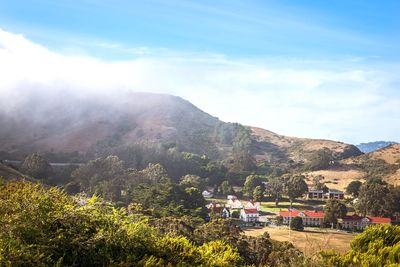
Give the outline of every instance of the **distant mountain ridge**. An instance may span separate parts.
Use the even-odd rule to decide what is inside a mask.
[[[146,142],[163,145],[185,151],[207,156],[212,159],[227,159],[237,150],[248,151],[256,160],[276,164],[286,163],[290,161],[301,163],[307,161],[307,157],[322,149],[329,149],[337,160],[362,154],[355,146],[333,141],[288,137],[255,127],[246,127],[236,123],[226,123],[208,114],[182,98],[170,95],[145,93],[97,94],[74,94],[61,90],[44,93],[39,90],[26,92],[19,97],[18,103],[10,106],[5,102],[0,108],[0,148],[3,154],[11,155],[20,160],[26,155],[33,152],[42,151],[69,153],[77,152],[85,154],[87,158],[94,158],[100,154],[137,143]]]
[[[361,143],[357,145],[356,145],[358,149],[364,153],[368,153],[371,152],[384,148],[393,144],[398,144],[397,142],[391,141],[376,141],[374,142]]]

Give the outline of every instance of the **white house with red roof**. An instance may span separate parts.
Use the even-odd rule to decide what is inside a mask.
[[[317,227],[321,226],[325,215],[324,212],[316,211],[299,211],[291,210],[293,211],[288,210],[290,211],[281,211],[280,210],[279,215],[283,217],[283,224],[287,224],[288,225],[292,219],[292,218],[297,217],[298,217],[302,218],[304,227],[305,226],[312,226]]]
[[[259,213],[257,209],[250,209],[246,208],[241,210],[240,215],[241,220],[245,222],[258,222],[259,220]]]
[[[362,217],[355,214],[354,215],[348,216],[343,217],[339,222],[341,226],[342,229],[353,230],[362,230],[366,228],[367,226],[377,224],[391,224],[391,220],[390,218],[380,217],[374,217],[370,216]]]
[[[257,211],[260,211],[260,202],[248,201],[246,205],[245,206],[246,209],[257,209]]]

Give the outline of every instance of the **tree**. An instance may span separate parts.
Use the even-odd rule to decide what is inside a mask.
[[[346,192],[347,194],[351,194],[354,197],[358,197],[359,195],[360,189],[362,185],[362,182],[360,181],[351,181],[346,188]]]
[[[273,178],[267,185],[266,193],[274,198],[275,202],[275,205],[278,206],[280,198],[281,198],[284,191],[284,181],[281,179],[277,177],[278,178]]]
[[[220,186],[220,192],[224,195],[233,194],[234,192],[232,185],[230,184],[228,180],[226,180],[222,182]]]
[[[316,175],[318,176],[313,177],[313,187],[317,190],[323,190],[325,184],[321,181],[325,179],[324,176],[320,175]]]
[[[328,223],[332,225],[333,228],[337,224],[338,218],[343,218],[347,213],[347,207],[343,203],[338,200],[334,199],[330,199],[327,203],[324,208],[325,215],[324,220],[325,223]]]
[[[313,171],[323,169],[329,167],[332,160],[334,159],[330,150],[326,148],[322,149],[321,149],[314,153],[309,156],[309,160],[306,164],[305,169]]]
[[[26,157],[23,162],[21,166],[21,171],[37,179],[46,180],[51,176],[53,172],[52,168],[48,162],[42,155],[35,153]]]
[[[179,184],[183,187],[185,188],[190,187],[194,187],[200,189],[198,190],[203,190],[204,188],[204,179],[196,175],[193,175],[189,174],[182,177]]]
[[[256,169],[256,165],[255,160],[252,156],[248,151],[238,151],[233,154],[232,164],[231,165],[229,169],[229,171],[233,173],[237,173],[250,172],[255,170]]]
[[[398,204],[395,201],[393,192],[394,187],[386,184],[382,184],[379,182],[367,182],[361,186],[359,195],[356,207],[357,210],[364,215],[381,216],[392,216]]]
[[[291,219],[290,224],[290,229],[291,229],[295,230],[300,231],[304,230],[304,227],[302,218],[299,217],[295,217]]]
[[[99,158],[95,160],[92,160],[72,172],[71,176],[75,182],[79,183],[81,189],[90,195],[96,193],[101,195],[109,199],[115,200],[119,200],[121,196],[121,191],[124,183],[124,179],[120,179],[126,174],[124,167],[124,163],[116,156],[110,156],[103,158]]]
[[[289,198],[290,202],[291,207],[294,200],[299,197],[308,192],[308,187],[305,181],[305,177],[302,175],[296,175],[294,176],[290,176],[286,181],[285,185],[286,193]]]
[[[400,226],[384,225],[376,225],[365,228],[367,229],[362,233],[356,236],[352,242],[350,251],[343,255],[338,254],[328,255],[329,259],[329,266],[400,266]]]
[[[253,200],[256,201],[261,201],[263,199],[264,195],[263,188],[260,186],[256,186],[253,192]]]
[[[200,244],[196,244],[184,236],[157,233],[157,229],[149,225],[146,218],[136,214],[129,214],[125,208],[117,208],[106,202],[96,197],[85,199],[85,203],[81,203],[56,188],[45,189],[42,185],[20,182],[12,182],[0,187],[0,266],[7,266],[11,264],[17,266],[239,266],[243,265],[243,259],[235,249],[221,240],[213,240]]]
[[[248,177],[247,175],[243,188],[243,193],[252,199],[254,190],[257,186],[261,186],[262,191],[264,190],[264,186],[262,182],[265,181],[266,181],[266,177],[259,175],[249,175]]]

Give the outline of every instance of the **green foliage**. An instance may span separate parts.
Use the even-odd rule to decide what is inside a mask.
[[[42,155],[35,153],[26,157],[21,166],[21,171],[26,174],[37,179],[43,180],[47,180],[52,174],[53,172],[52,168],[48,162]]]
[[[294,176],[289,176],[285,178],[285,192],[287,196],[288,196],[291,203],[297,198],[308,192],[308,187],[305,181],[305,177],[302,175],[296,175]]]
[[[0,184],[0,244],[0,266],[171,266],[241,266],[245,265],[264,266],[289,266],[304,261],[304,256],[290,245],[271,240],[268,234],[255,238],[243,235],[241,230],[229,220],[216,220],[205,224],[190,217],[173,218],[167,217],[156,219],[143,215],[150,212],[140,205],[132,204],[127,208],[116,208],[110,204],[96,197],[88,198],[81,196],[72,197],[56,188],[45,189],[41,185],[19,182]],[[287,258],[285,253],[291,253]]]
[[[334,158],[331,151],[329,149],[325,148],[317,151],[318,152],[313,153],[309,156],[308,161],[305,165],[305,169],[307,170],[314,171],[322,169],[324,169],[330,166],[330,162],[335,159]]]
[[[264,186],[262,182],[263,182],[267,181],[267,177],[260,175],[249,175],[248,177],[247,175],[243,188],[243,193],[252,199],[254,191],[257,186],[260,186],[261,192],[262,194],[263,192],[265,187]]]
[[[284,193],[284,182],[282,178],[276,177],[277,178],[273,178],[268,184],[266,189],[266,193],[274,199],[275,199],[275,205],[278,206],[278,205],[283,193]]]
[[[361,186],[356,208],[359,212],[366,215],[368,214],[374,216],[391,216],[400,209],[399,200],[399,189],[387,184],[379,179],[377,180],[372,180],[369,182],[365,183]]]
[[[257,186],[254,188],[253,195],[253,200],[256,201],[261,201],[263,199],[264,195],[264,191],[262,186]]]
[[[324,218],[324,222],[327,223],[331,224],[334,226],[337,224],[338,218],[343,218],[347,213],[347,207],[341,201],[334,199],[330,199],[324,207],[325,216]]]
[[[291,219],[290,224],[290,229],[291,229],[295,230],[300,231],[304,230],[304,227],[302,218],[299,217],[295,217]]]
[[[256,170],[257,166],[255,160],[252,156],[248,151],[240,151],[234,153],[228,168],[230,173],[240,174],[244,173],[245,174]]]
[[[189,187],[193,187],[203,190],[204,188],[205,180],[200,177],[196,175],[192,175],[188,174],[188,175],[183,176],[180,181],[179,185],[185,188]]]
[[[73,180],[79,183],[82,191],[84,191],[90,195],[96,193],[100,194],[107,198],[114,200],[120,199],[120,193],[122,189],[121,180],[125,174],[124,163],[116,156],[109,156],[105,158],[99,158],[95,160],[91,160],[86,164],[73,171],[71,175]]]
[[[373,225],[375,226],[370,226],[361,234],[355,237],[351,244],[351,250],[344,255],[333,254],[330,257],[329,263],[334,266],[338,266],[342,267],[349,266],[400,266],[400,226],[382,225]]]
[[[234,194],[234,191],[232,186],[228,180],[226,180],[222,182],[219,188],[221,189],[219,191],[224,195]]]
[[[6,184],[0,187],[0,254],[0,266],[71,266],[222,266],[236,266],[243,262],[237,251],[222,241],[205,242],[202,246],[197,246],[184,237],[178,236],[158,235],[156,230],[148,224],[144,218],[128,214],[125,209],[117,209],[95,197],[88,199],[75,200],[56,188],[46,189],[39,185],[19,182]]]
[[[252,142],[250,132],[247,128],[237,123],[220,123],[216,129],[216,138],[219,143],[226,145],[232,145],[235,152],[248,150]]]
[[[349,183],[346,189],[346,193],[349,194],[350,194],[354,197],[358,197],[362,183],[361,181],[353,181]]]

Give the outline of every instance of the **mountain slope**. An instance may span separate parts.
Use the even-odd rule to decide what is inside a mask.
[[[305,173],[310,180],[317,175],[321,175],[325,177],[324,182],[328,182],[327,187],[344,190],[349,183],[354,180],[359,180],[363,181],[372,178],[381,178],[387,182],[394,185],[400,185],[400,144],[394,144],[372,152],[355,157],[351,157],[346,159],[340,160],[337,165],[329,168],[328,169]]]
[[[95,94],[74,94],[61,90],[46,92],[28,90],[17,97],[19,101],[11,105],[4,100],[0,108],[0,131],[0,152],[4,151],[21,160],[24,155],[37,151],[50,151],[56,153],[70,153],[76,151],[85,155],[86,159],[95,157],[99,154],[145,141],[199,154],[205,154],[214,159],[226,159],[236,150],[249,151],[257,160],[277,164],[285,163],[289,160],[300,163],[306,161],[309,155],[322,149],[328,149],[338,159],[362,154],[355,146],[327,140],[317,140],[282,136],[259,128],[241,126],[240,124],[226,123],[202,111],[184,99],[169,95],[143,93]]]
[[[26,175],[25,175],[18,171],[2,163],[0,163],[0,177],[4,178],[6,181],[9,180],[16,180],[23,179],[32,182],[38,182],[38,181]]]

